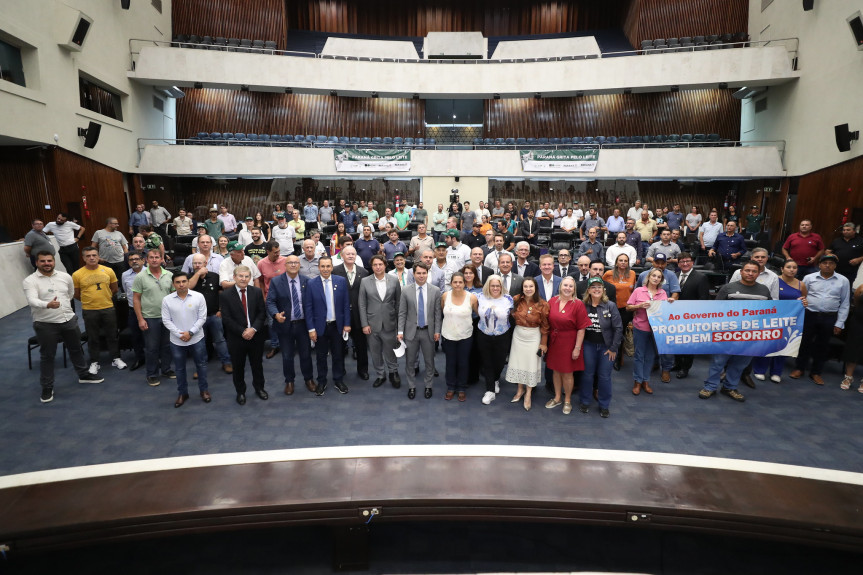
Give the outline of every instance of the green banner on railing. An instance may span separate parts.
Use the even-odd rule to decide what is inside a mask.
[[[596,170],[599,154],[599,149],[586,149],[584,150],[521,150],[520,154],[523,171],[583,172],[590,172]]]
[[[334,153],[336,171],[409,171],[411,167],[411,150],[381,149],[349,149],[335,148]]]

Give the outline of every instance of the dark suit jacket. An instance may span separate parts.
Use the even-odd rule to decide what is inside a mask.
[[[707,276],[696,270],[692,270],[685,284],[681,287],[681,291],[679,297],[680,300],[708,300],[709,296],[710,282]],[[678,279],[680,274],[678,271]]]
[[[369,275],[369,271],[355,264],[354,268],[356,273],[352,287],[349,283],[349,298],[352,320],[351,325],[359,327],[359,306],[358,301],[360,290],[360,286],[361,280]],[[347,273],[343,264],[334,267],[332,274],[343,277],[347,280]]]
[[[605,288],[605,292],[608,298],[612,302],[616,302],[616,287],[612,284],[608,282],[603,280]],[[587,288],[587,281],[578,281],[576,284],[576,295],[579,300],[583,298],[586,292]]]
[[[531,220],[526,218],[519,224],[519,229],[522,235],[526,238],[530,235],[537,235],[539,228],[539,222],[535,218]]]
[[[232,340],[242,339],[242,333],[247,328],[245,315],[243,311],[240,296],[235,286],[220,293],[220,307],[224,332],[227,339]],[[254,338],[263,340],[266,315],[266,307],[261,289],[248,285],[246,293],[247,306],[250,326],[256,330]]]
[[[578,266],[571,263],[568,267],[567,274],[569,276],[576,277],[578,270]],[[561,268],[559,264],[555,264],[553,272],[553,275],[562,277]]]
[[[480,275],[480,281],[484,284],[486,279],[490,276],[494,274],[494,270],[488,266],[482,265],[478,271]]]
[[[268,315],[272,317],[281,312],[285,313],[286,323],[273,322],[273,327],[279,331],[287,331],[289,325],[293,314],[292,296],[290,286],[290,277],[285,273],[276,277],[271,280],[266,300],[266,307]],[[305,296],[305,290],[309,278],[298,274],[297,278],[299,294],[302,302]]]
[[[523,282],[523,278],[516,273],[514,269],[510,273],[510,286],[509,295],[513,296],[517,295],[521,293],[521,289]],[[497,274],[500,275],[500,273]]]
[[[529,277],[533,278],[540,274],[539,268],[537,264],[533,262],[527,261],[525,269],[523,274],[518,274],[524,277]],[[513,263],[513,272],[518,273],[518,265],[517,261]]]
[[[324,292],[323,281],[321,277],[316,277],[308,279],[303,301],[304,312],[307,329],[316,331],[319,337],[325,333],[327,311],[326,296]],[[339,276],[332,275],[333,287],[333,301],[336,323],[339,333],[346,326],[350,327],[350,306],[347,280]]]
[[[545,293],[545,284],[541,275],[537,275],[534,279],[536,280],[539,297],[546,301],[559,294],[559,288],[562,278],[554,275],[552,277],[553,284],[552,293],[548,294]]]

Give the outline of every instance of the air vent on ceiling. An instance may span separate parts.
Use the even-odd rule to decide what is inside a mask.
[[[164,101],[156,96],[154,94],[153,99],[153,104],[154,108],[161,112],[165,111],[164,110]]]

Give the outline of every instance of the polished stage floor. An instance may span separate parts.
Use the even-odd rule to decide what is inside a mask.
[[[0,391],[0,429],[8,447],[0,452],[0,475],[94,464],[193,455],[328,446],[431,444],[474,444],[571,447],[688,454],[779,463],[858,472],[863,471],[863,437],[857,432],[863,407],[863,393],[839,390],[841,364],[828,362],[823,388],[805,379],[758,383],[758,389],[741,388],[747,399],[743,404],[720,395],[705,401],[697,397],[708,363],[698,359],[689,379],[665,384],[655,380],[655,395],[632,396],[629,366],[614,374],[614,395],[609,419],[601,419],[595,407],[587,416],[576,409],[570,416],[543,407],[549,395],[540,387],[530,412],[510,402],[515,386],[504,384],[498,399],[489,406],[481,405],[482,388],[469,389],[467,402],[443,401],[444,377],[436,378],[434,398],[409,400],[405,383],[397,391],[388,384],[376,390],[356,376],[354,361],[347,359],[349,395],[341,395],[330,385],[324,397],[314,397],[300,383],[294,396],[284,396],[280,355],[264,362],[270,399],[265,402],[249,393],[246,406],[237,406],[230,377],[219,370],[217,361],[210,362],[212,404],[203,404],[194,392],[191,401],[177,410],[172,406],[177,394],[172,380],[166,380],[154,389],[146,385],[143,370],[129,373],[103,365],[104,384],[79,385],[70,369],[63,369],[59,352],[54,402],[39,403],[38,350],[34,350],[34,370],[27,370],[26,339],[33,333],[29,310],[24,309],[0,320],[4,383]],[[441,351],[436,358],[437,369],[443,374],[445,359]]]

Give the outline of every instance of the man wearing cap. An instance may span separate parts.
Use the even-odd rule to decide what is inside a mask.
[[[819,385],[825,384],[821,374],[828,355],[829,342],[832,336],[841,334],[849,313],[851,292],[849,280],[835,272],[839,258],[831,253],[821,257],[819,263],[819,271],[805,276],[802,281],[807,288],[805,317],[801,342],[794,370],[789,376],[794,379],[801,378],[812,357],[812,364],[810,372],[810,379]]]
[[[245,247],[249,245],[252,241],[251,231],[253,222],[253,217],[249,216],[245,218],[244,223],[242,228],[239,232],[237,236],[237,241]]]
[[[207,230],[207,234],[213,238],[218,238],[224,234],[225,226],[222,220],[218,216],[218,210],[212,207],[209,211],[209,218],[203,221],[201,225]]]
[[[469,247],[469,248],[478,247],[485,243],[485,238],[481,231],[482,223],[475,221],[474,222],[471,229],[462,233],[461,242]]]
[[[450,284],[451,275],[460,268],[456,269],[449,264],[447,257],[447,244],[439,241],[436,245],[433,253],[434,257],[431,266],[431,282],[439,287],[442,287],[442,291],[448,291],[451,289]]]
[[[448,246],[447,253],[447,259],[449,266],[454,270],[460,270],[464,265],[470,261],[470,248],[459,241],[459,230],[449,230],[445,235]]]
[[[397,278],[386,273],[386,262],[383,256],[377,255],[371,258],[371,265],[373,274],[363,279],[361,283],[358,301],[362,331],[366,335],[376,377],[373,387],[380,387],[385,381],[388,372],[391,384],[396,388],[400,387],[401,382],[398,372],[398,365],[393,350],[396,343],[397,322],[401,289]]]
[[[224,259],[220,265],[219,272],[221,287],[225,290],[234,287],[234,270],[239,266],[245,266],[249,268],[254,287],[260,288],[260,281],[261,273],[257,265],[244,253],[242,245],[236,241],[231,241],[228,245],[229,257]]]
[[[575,200],[572,207],[573,213],[573,218],[574,216],[579,223],[584,219],[584,213],[580,206],[579,201]]]
[[[287,256],[294,253],[294,247],[293,243],[296,237],[296,233],[294,228],[288,225],[284,211],[276,213],[276,221],[277,225],[272,227],[271,232],[271,240],[278,241],[280,248],[280,255]]]
[[[384,244],[382,248],[387,261],[392,261],[395,253],[399,252],[403,254],[407,251],[405,244],[399,239],[398,230],[391,230],[388,235],[389,241]]]
[[[746,239],[757,240],[761,230],[764,216],[760,214],[757,206],[753,205],[751,208],[750,213],[745,216],[745,235]]]

